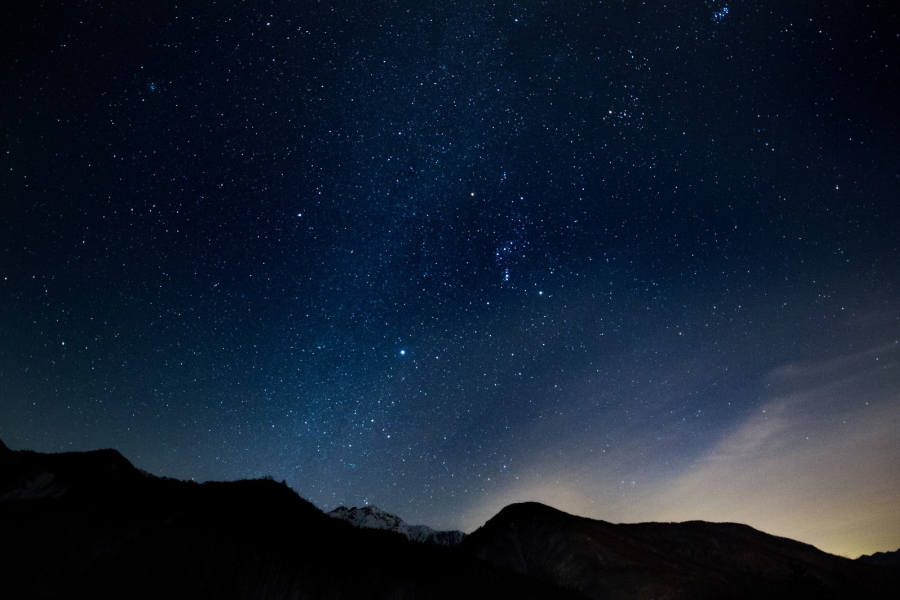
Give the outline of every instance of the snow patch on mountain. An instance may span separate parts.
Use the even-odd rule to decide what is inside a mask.
[[[391,531],[401,534],[413,541],[424,543],[451,546],[458,544],[466,537],[462,531],[437,531],[425,525],[409,525],[395,515],[386,512],[374,506],[357,507],[349,508],[341,506],[328,513],[329,516],[345,521],[357,527]]]

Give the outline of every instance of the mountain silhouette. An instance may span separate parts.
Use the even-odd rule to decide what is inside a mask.
[[[116,450],[51,454],[10,450],[0,441],[0,599],[137,598],[419,599],[482,598],[500,599],[737,598],[894,598],[900,579],[897,570],[829,555],[805,544],[765,534],[743,525],[696,522],[619,525],[577,517],[536,503],[510,505],[455,547],[418,543],[395,531],[361,528],[324,513],[285,485],[270,479],[199,483],[153,476],[136,468]]]
[[[490,565],[453,548],[416,543],[397,533],[358,528],[330,517],[283,484],[268,479],[201,483],[155,477],[138,470],[115,450],[53,454],[8,450],[0,441],[0,599],[108,598],[391,599],[510,598],[576,600],[580,595]]]
[[[508,506],[463,541],[461,548],[494,565],[580,592],[593,599],[784,598],[890,598],[895,597],[900,578],[856,561],[828,554],[806,544],[766,534],[746,525],[708,522],[615,524],[574,516],[538,503],[525,503]]]
[[[900,568],[900,549],[895,551],[885,552],[877,552],[871,555],[865,555],[858,557],[858,561],[866,563],[879,565],[896,568]]]

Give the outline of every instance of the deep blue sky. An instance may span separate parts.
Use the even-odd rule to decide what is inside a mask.
[[[54,451],[116,447],[142,469],[161,475],[204,480],[274,475],[322,508],[373,503],[412,522],[472,530],[508,502],[533,498],[585,516],[615,521],[702,519],[739,521],[851,555],[900,546],[900,260],[900,18],[890,2],[649,1],[217,2],[201,8],[164,1],[32,3],[0,18],[0,435],[10,447]]]

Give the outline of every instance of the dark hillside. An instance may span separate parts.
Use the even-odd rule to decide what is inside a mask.
[[[858,557],[857,561],[870,564],[879,565],[892,568],[900,569],[900,548],[899,550],[888,552],[877,552],[871,555],[865,555]]]
[[[745,525],[709,522],[614,524],[573,516],[537,503],[510,505],[461,543],[464,549],[487,562],[558,585],[576,589],[594,599],[690,598],[894,598],[900,578],[873,567],[828,554],[806,544],[766,534]]]
[[[496,568],[450,548],[423,546],[396,534],[358,529],[329,517],[284,485],[268,480],[200,484],[153,477],[137,470],[115,451],[50,455],[27,452],[0,451],[0,529],[3,541],[0,557],[0,597],[5,599],[96,598],[428,598],[575,598],[574,594]]]

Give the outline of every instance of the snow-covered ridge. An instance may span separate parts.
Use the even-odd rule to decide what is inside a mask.
[[[450,546],[458,544],[464,539],[466,534],[460,531],[437,531],[425,525],[409,525],[395,515],[386,512],[374,506],[357,507],[349,508],[341,506],[328,513],[331,517],[346,521],[357,527],[392,531],[403,535],[409,539],[418,542]]]

